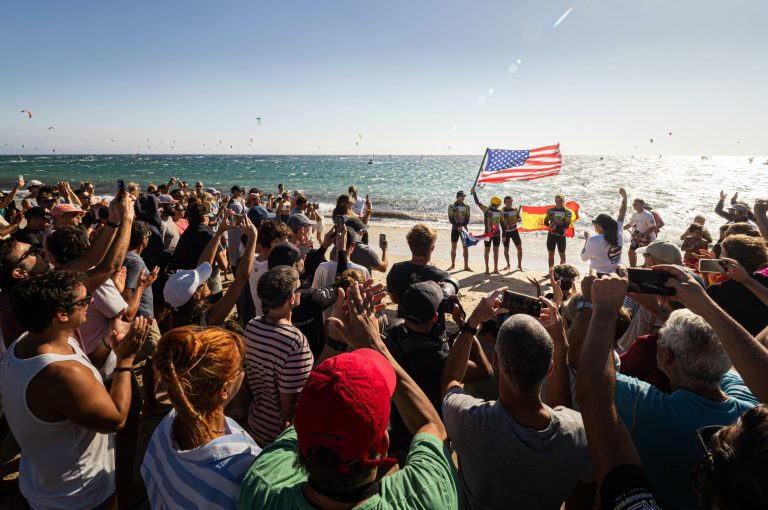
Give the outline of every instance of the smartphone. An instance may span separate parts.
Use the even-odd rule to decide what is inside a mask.
[[[233,215],[233,222],[234,226],[243,226],[244,224],[244,219],[245,215],[235,215],[237,214]]]
[[[503,323],[509,316],[517,314],[524,314],[539,318],[542,307],[542,303],[538,298],[512,291],[505,291],[502,300],[500,307],[509,311],[505,314],[499,317],[499,321]]]
[[[379,243],[381,244],[386,243],[387,239],[386,238],[386,234],[384,233],[380,233],[379,239]]]
[[[119,179],[117,182],[117,195],[122,197],[125,193],[125,184],[123,179]]]
[[[674,295],[677,291],[672,287],[667,287],[665,284],[668,279],[673,278],[672,274],[666,271],[654,271],[649,269],[629,268],[627,270],[629,278],[628,292],[659,295]]]
[[[700,259],[699,261],[698,268],[699,272],[720,273],[724,274],[728,272],[728,265],[727,261],[720,259]]]
[[[335,223],[335,228],[337,233],[341,232],[345,227],[344,216],[340,215],[336,215],[334,219]]]

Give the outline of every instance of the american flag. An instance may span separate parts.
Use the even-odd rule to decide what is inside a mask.
[[[514,150],[488,149],[486,158],[486,162],[478,179],[477,183],[498,183],[513,180],[530,180],[557,175],[562,165],[562,160],[559,144],[527,150]]]

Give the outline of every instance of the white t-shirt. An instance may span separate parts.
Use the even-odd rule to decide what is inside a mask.
[[[352,211],[359,216],[362,216],[365,210],[365,199],[363,198],[358,197],[358,198],[354,200],[352,207]]]
[[[315,273],[312,285],[312,288],[324,288],[329,287],[334,284],[337,268],[337,261],[331,261],[329,262],[324,262],[319,265]],[[350,262],[348,262],[347,267],[349,269],[357,269],[362,271],[366,280],[371,278],[370,273],[366,267]],[[323,317],[326,319],[331,316],[333,307],[330,307],[323,311]]]
[[[261,278],[268,270],[268,260],[259,261],[255,259],[249,277],[249,285],[255,309],[255,316],[259,316],[263,315],[262,304],[261,300],[258,295],[257,290],[258,283]]]
[[[79,327],[79,332],[87,354],[93,352],[104,338],[110,333],[112,320],[128,308],[128,304],[119,292],[111,278],[93,292],[93,300],[86,311],[86,322]],[[109,356],[99,371],[104,379],[110,379],[116,365],[116,357],[113,351]]]
[[[656,226],[655,218],[651,212],[645,210],[638,213],[637,212],[633,214],[630,220],[630,224],[633,224],[635,230],[643,233],[651,239],[652,241],[656,239],[655,229],[652,228]]]
[[[600,273],[614,273],[617,265],[621,262],[623,242],[623,222],[617,221],[618,235],[618,247],[615,247],[606,242],[603,234],[593,235],[588,238],[581,253],[581,260],[590,262],[590,269]]]

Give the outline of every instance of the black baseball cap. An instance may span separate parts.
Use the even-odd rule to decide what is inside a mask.
[[[421,282],[416,283],[407,288],[399,302],[400,317],[419,324],[425,323],[431,320],[436,316],[440,304],[443,298],[443,293],[438,284],[432,281]]]
[[[271,269],[275,267],[284,265],[287,266],[292,266],[301,259],[300,250],[290,242],[284,242],[277,245],[271,252],[268,258],[268,268]]]
[[[37,206],[28,209],[24,214],[24,217],[28,219],[38,218],[40,217],[45,218],[52,221],[52,217],[47,209],[43,207]]]
[[[466,196],[466,193],[463,191],[459,191],[456,193],[456,197],[462,196]]]

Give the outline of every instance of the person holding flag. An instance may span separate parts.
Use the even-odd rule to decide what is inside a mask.
[[[561,192],[555,195],[555,207],[548,208],[543,222],[549,229],[546,241],[546,245],[548,253],[548,264],[551,269],[554,265],[554,257],[555,247],[559,250],[560,264],[566,264],[566,230],[570,225],[573,217],[572,212],[565,207],[565,197]]]
[[[473,186],[471,193],[475,202],[484,214],[484,220],[485,234],[491,234],[484,242],[485,249],[484,252],[484,258],[486,270],[485,273],[490,275],[489,266],[489,256],[491,244],[493,244],[494,260],[494,274],[499,274],[498,268],[499,248],[501,241],[500,225],[502,216],[502,212],[499,208],[502,202],[500,197],[496,196],[491,197],[489,206],[482,204],[477,197],[476,189]]]
[[[514,242],[517,252],[518,270],[522,271],[522,245],[520,236],[518,230],[518,223],[522,221],[522,216],[520,208],[513,207],[513,198],[510,196],[504,196],[504,206],[502,210],[501,224],[503,232],[503,236],[504,256],[507,264],[504,269],[510,269],[509,247],[510,241]]]
[[[470,218],[470,206],[464,202],[466,195],[464,191],[458,191],[456,195],[456,200],[448,209],[448,219],[451,225],[451,265],[448,269],[448,271],[455,269],[455,262],[457,246],[460,237],[461,229],[469,224]],[[472,271],[468,263],[468,247],[463,243],[464,271]]]

